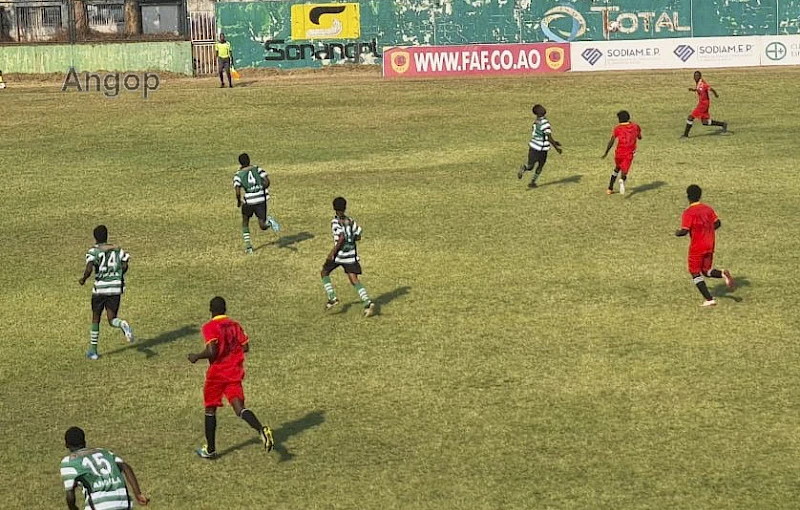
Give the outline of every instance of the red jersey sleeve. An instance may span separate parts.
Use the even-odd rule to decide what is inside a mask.
[[[202,329],[202,333],[206,345],[214,341],[219,341],[219,334],[217,326],[214,322],[210,322],[203,325]]]
[[[636,126],[637,138],[641,138],[642,134],[642,132],[641,128],[637,123]]]
[[[691,209],[687,209],[682,213],[681,229],[686,230],[691,230],[692,225],[693,221],[692,222],[693,216]]]
[[[239,325],[237,334],[239,343],[240,345],[244,345],[248,343],[249,342],[249,338],[242,327]]]
[[[621,127],[617,126],[612,130],[612,137],[618,139],[620,138],[620,128]]]

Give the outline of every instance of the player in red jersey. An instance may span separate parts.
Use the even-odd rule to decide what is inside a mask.
[[[639,125],[630,121],[630,113],[624,110],[617,113],[619,123],[614,129],[602,158],[606,157],[617,140],[617,146],[615,152],[615,167],[611,176],[607,194],[613,194],[614,184],[621,171],[622,175],[619,185],[620,194],[625,194],[625,182],[633,160],[637,146],[637,142],[642,139],[641,129]]]
[[[226,303],[222,297],[214,297],[210,303],[211,320],[202,326],[202,332],[207,346],[202,352],[188,355],[188,359],[192,364],[201,359],[208,359],[209,363],[204,388],[205,426],[206,446],[195,451],[201,458],[214,459],[218,457],[215,446],[216,418],[216,409],[222,405],[223,396],[228,399],[236,414],[258,432],[267,452],[271,451],[274,445],[271,428],[262,425],[252,411],[244,407],[244,394],[242,384],[244,376],[244,365],[245,353],[249,352],[249,340],[239,323],[226,316]]]
[[[721,133],[727,133],[727,122],[715,121],[710,118],[709,107],[710,109],[710,99],[709,92],[713,93],[715,98],[719,97],[716,91],[703,79],[700,71],[694,71],[694,80],[697,86],[688,90],[698,94],[698,104],[688,117],[684,133],[681,138],[688,138],[691,129],[693,125],[694,119],[700,119],[703,124],[709,126],[717,126],[722,127]]]
[[[682,214],[682,225],[675,235],[681,237],[689,234],[691,238],[688,257],[688,268],[693,278],[693,282],[705,299],[703,306],[716,306],[716,301],[709,291],[703,277],[724,278],[726,285],[731,290],[735,284],[729,270],[712,269],[715,246],[715,232],[722,224],[713,208],[700,202],[702,191],[698,185],[690,185],[687,189],[687,195],[690,205]]]

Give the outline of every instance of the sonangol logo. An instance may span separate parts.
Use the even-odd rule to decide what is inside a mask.
[[[544,35],[551,42],[569,42],[575,40],[586,32],[587,26],[585,19],[581,13],[571,7],[565,6],[556,6],[545,13],[540,22],[540,26]],[[571,19],[571,26],[569,31],[563,29],[567,27],[556,28],[550,27],[553,23],[565,18]]]
[[[408,71],[411,61],[409,52],[405,51],[397,51],[392,54],[390,60],[391,66],[394,71],[399,74],[403,74]]]
[[[599,61],[602,56],[602,52],[598,49],[594,48],[588,48],[583,51],[581,55],[589,64],[593,66]]]
[[[787,54],[787,49],[785,45],[779,42],[772,42],[766,45],[765,54],[770,60],[777,61],[782,60]]]
[[[696,51],[690,46],[681,44],[674,50],[674,54],[683,62],[687,62]]]

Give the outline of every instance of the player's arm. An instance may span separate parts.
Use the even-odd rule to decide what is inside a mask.
[[[127,464],[123,462],[118,462],[117,465],[123,473],[136,498],[140,505],[145,506],[149,503],[149,498],[143,494],[141,492],[138,480],[132,468]]]
[[[551,133],[547,132],[547,136],[550,143],[556,150],[560,155],[562,152],[561,143],[557,141],[553,138]]]
[[[93,270],[94,265],[91,261],[86,264],[84,273],[83,275],[78,281],[80,285],[84,285],[86,281],[91,275]]]
[[[709,89],[713,94],[715,98],[717,98],[719,97],[717,92],[716,91],[713,87],[709,87]]]
[[[186,358],[192,363],[196,363],[198,360],[203,359],[213,360],[216,356],[218,351],[217,339],[212,339],[206,343],[205,349],[199,353],[190,353]]]
[[[328,260],[334,260],[336,255],[343,246],[345,241],[345,237],[343,234],[339,234],[332,250],[328,256]]]
[[[612,135],[607,145],[607,147],[604,154],[603,154],[602,158],[605,158],[608,154],[611,149],[614,145],[615,141],[615,137]]]
[[[66,491],[66,503],[69,510],[79,510],[77,503],[77,499],[75,493],[77,488],[77,484],[70,489]]]
[[[262,181],[262,185],[264,189],[268,189],[270,186],[270,180],[268,175],[269,174],[263,173],[261,177]]]
[[[241,208],[242,204],[241,193],[241,187],[239,186],[235,186],[235,195],[237,204],[237,208]]]
[[[715,230],[719,229],[721,226],[721,220],[717,219],[715,220],[714,226]]]

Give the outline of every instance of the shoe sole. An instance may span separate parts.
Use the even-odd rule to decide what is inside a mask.
[[[86,354],[86,358],[94,361],[99,359],[100,357],[99,353],[94,355]]]
[[[219,455],[215,453],[210,455],[203,454],[201,449],[196,449],[195,452],[199,458],[207,460],[215,460],[219,458]]]
[[[374,311],[375,307],[374,303],[371,303],[364,311],[364,316],[367,317],[374,315]]]
[[[337,306],[339,304],[339,300],[337,299],[335,302],[326,304],[326,310],[330,310]]]
[[[125,321],[123,321],[121,328],[123,332],[128,343],[134,343],[135,339],[132,329],[129,324]]]
[[[731,275],[729,271],[725,270],[724,272],[723,270],[723,276],[728,290],[733,290],[735,285],[735,282]]]
[[[262,440],[264,445],[265,450],[267,453],[271,452],[274,447],[274,440],[272,430],[268,427],[266,427],[262,436]]]
[[[705,302],[699,306],[703,307],[713,307],[717,305],[717,302],[715,301],[713,302]]]

